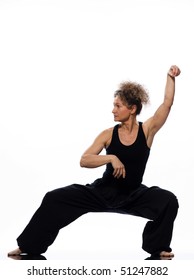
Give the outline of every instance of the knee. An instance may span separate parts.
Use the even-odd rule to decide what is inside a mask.
[[[159,196],[164,203],[165,200],[166,204],[170,204],[173,208],[178,209],[179,205],[177,197],[170,191],[169,190],[161,189],[159,195]]]
[[[42,204],[46,204],[51,202],[53,199],[52,192],[50,191],[46,193],[43,198],[42,203]]]
[[[178,209],[179,205],[177,197],[175,196],[173,192],[169,191],[170,190],[162,189],[159,188],[157,189],[158,193],[159,200],[163,201],[163,204],[165,201],[167,205],[168,204],[173,205],[171,206],[177,209]]]
[[[162,189],[159,189],[159,199],[158,203],[159,203],[161,208],[160,208],[162,212],[164,211],[168,211],[169,214],[173,216],[176,216],[178,211],[179,205],[177,197],[170,191]]]
[[[177,197],[171,192],[168,193],[170,193],[169,198],[169,204],[172,209],[177,212],[179,207],[179,205]]]
[[[170,218],[175,219],[177,215],[179,206],[178,200],[177,198],[172,192],[165,190],[164,195],[163,205],[164,205],[163,211],[165,211],[169,217],[172,217]]]
[[[57,190],[53,190],[48,192],[47,192],[43,198],[43,203],[51,203],[57,200],[57,198],[61,197],[60,196],[59,192]]]
[[[64,187],[55,189],[46,193],[43,199],[43,202],[46,203],[52,203],[62,201],[68,200],[72,195],[73,194],[75,193],[76,185],[71,185]]]
[[[163,216],[168,217],[169,220],[175,220],[176,217],[178,212],[179,205],[177,197],[171,192],[166,190],[163,193],[163,197],[161,194],[161,202],[160,206],[159,216],[157,216],[157,218]]]

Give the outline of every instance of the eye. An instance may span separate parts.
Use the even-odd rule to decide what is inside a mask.
[[[119,104],[113,104],[114,107],[119,108],[122,106]]]

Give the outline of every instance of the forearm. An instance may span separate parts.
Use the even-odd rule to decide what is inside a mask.
[[[85,154],[81,157],[80,164],[81,167],[94,168],[102,166],[112,162],[114,155],[97,155],[89,154]]]
[[[164,103],[166,106],[171,107],[173,104],[175,92],[175,77],[172,77],[168,72],[167,77],[165,89],[164,102]]]
[[[152,143],[153,139],[154,136],[157,132],[164,124],[165,123],[171,109],[172,104],[173,104],[175,92],[175,77],[177,77],[180,73],[181,72],[179,68],[175,65],[172,65],[167,74],[167,77],[165,89],[164,100],[162,103],[158,108],[152,117],[146,122],[144,122],[144,126],[147,126],[148,134],[147,139],[149,139],[149,147]]]

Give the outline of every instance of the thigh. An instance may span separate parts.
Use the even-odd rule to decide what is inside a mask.
[[[81,209],[85,212],[89,212],[104,211],[106,207],[104,201],[97,194],[92,188],[89,188],[83,185],[77,184],[73,184],[62,188],[59,188],[49,192],[45,195],[44,201],[51,204],[56,204],[62,208],[66,206],[64,205],[68,206],[68,209],[75,208],[73,209],[77,208]]]
[[[126,214],[130,214],[143,217],[151,220],[155,219],[165,210],[166,206],[170,203],[176,208],[178,204],[178,202],[176,196],[171,192],[167,190],[155,186],[149,188],[133,201],[127,205],[126,206],[124,210],[125,210]]]

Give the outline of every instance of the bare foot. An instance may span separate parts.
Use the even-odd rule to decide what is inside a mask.
[[[8,256],[17,256],[21,254],[23,252],[19,249],[21,248],[18,248],[8,253]]]
[[[171,252],[163,251],[160,253],[160,257],[169,258],[173,258],[174,256],[175,255]]]
[[[8,255],[8,258],[15,260],[22,260],[22,257],[24,256],[20,255]]]

